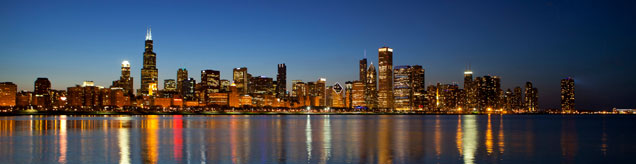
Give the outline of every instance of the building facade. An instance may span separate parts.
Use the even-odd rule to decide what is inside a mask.
[[[383,109],[393,109],[393,97],[394,99],[393,92],[393,66],[392,62],[393,56],[393,49],[388,47],[379,48],[378,68],[379,72],[378,77],[378,108]]]
[[[156,89],[158,84],[158,70],[156,66],[156,54],[153,50],[153,42],[150,28],[148,28],[147,31],[145,43],[145,50],[143,54],[143,66],[141,70],[141,85],[139,91],[140,91],[139,95],[143,95],[154,96],[152,95],[158,91]]]
[[[571,112],[575,111],[575,85],[574,80],[575,79],[567,77],[569,78],[562,79],[561,82],[561,110],[564,112]]]

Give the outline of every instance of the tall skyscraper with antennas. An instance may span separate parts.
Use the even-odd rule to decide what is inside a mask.
[[[158,70],[156,66],[156,54],[153,50],[153,42],[150,28],[147,29],[145,44],[145,50],[143,54],[143,66],[141,70],[141,87],[138,94],[141,95],[146,95],[151,96],[157,91],[158,79]]]

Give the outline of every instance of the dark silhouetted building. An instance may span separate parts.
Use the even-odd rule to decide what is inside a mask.
[[[121,65],[121,75],[119,80],[113,81],[113,82],[111,87],[115,87],[122,88],[125,95],[130,97],[134,96],[133,81],[133,77],[130,76],[130,69],[131,67],[129,62],[127,61],[123,61]]]
[[[214,70],[202,70],[201,73],[201,89],[203,92],[205,101],[207,104],[211,104],[212,102],[210,98],[211,95],[212,97],[212,93],[219,93],[220,89],[220,71]]]
[[[286,66],[283,62],[283,64],[278,64],[278,72],[276,80],[276,97],[280,99],[286,99],[287,96],[286,95],[287,88],[286,87]]]
[[[34,95],[33,101],[34,99],[34,103],[33,105],[40,107],[50,107],[51,103],[51,99],[50,95],[51,85],[50,81],[46,78],[41,77],[36,79],[34,86]]]

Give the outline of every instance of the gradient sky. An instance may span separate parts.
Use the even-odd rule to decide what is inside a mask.
[[[369,60],[377,66],[377,49],[385,45],[394,48],[394,65],[422,65],[426,70],[426,84],[462,82],[464,68],[470,63],[475,76],[496,75],[502,78],[503,89],[523,86],[526,81],[532,81],[539,90],[539,103],[541,108],[560,108],[560,79],[572,76],[576,81],[576,101],[578,109],[636,108],[636,56],[636,1],[550,1],[536,0],[460,1],[450,0],[426,2],[416,1],[327,1],[323,0],[229,1],[200,2],[192,1],[22,1],[4,0],[0,2],[0,81],[16,82],[20,90],[33,90],[33,83],[37,77],[49,77],[54,89],[65,89],[86,80],[93,80],[97,85],[110,86],[111,82],[119,78],[121,60],[130,60],[136,90],[139,86],[146,26],[152,26],[160,83],[165,79],[175,79],[177,68],[185,67],[196,80],[200,82],[200,70],[207,69],[221,70],[221,79],[231,79],[232,68],[246,66],[250,74],[276,77],[276,64],[286,63],[288,70],[287,80],[314,81],[325,76],[330,84],[358,79],[358,63],[366,49]]]

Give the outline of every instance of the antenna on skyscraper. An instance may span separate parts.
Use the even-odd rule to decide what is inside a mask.
[[[367,58],[366,53],[366,49],[364,49],[364,58]]]

